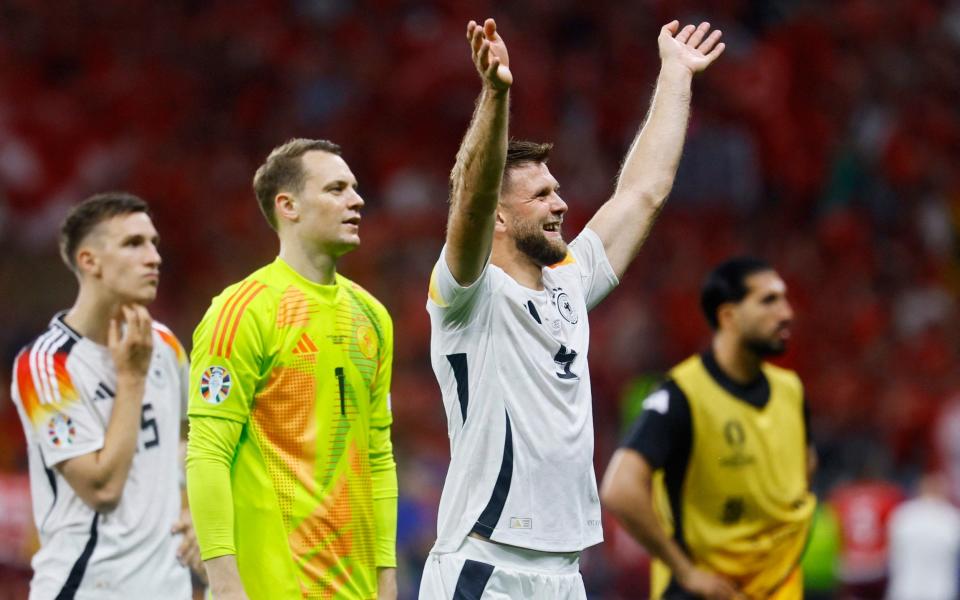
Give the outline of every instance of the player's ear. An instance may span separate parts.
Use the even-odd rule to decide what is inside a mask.
[[[718,329],[730,329],[734,322],[735,313],[737,304],[731,302],[726,302],[717,307],[717,319]]]
[[[99,276],[101,272],[101,267],[99,258],[93,248],[86,244],[82,244],[76,253],[76,261],[77,273],[80,275],[95,276]]]
[[[504,233],[506,232],[506,218],[502,208],[502,204],[498,204],[497,208],[495,212],[495,221],[494,228],[495,232]]]
[[[275,196],[275,213],[278,221],[285,220],[295,222],[299,220],[299,205],[297,200],[294,195],[285,192],[281,192]]]

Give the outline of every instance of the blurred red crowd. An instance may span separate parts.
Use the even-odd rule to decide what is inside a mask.
[[[557,144],[550,164],[571,207],[564,232],[570,239],[611,191],[618,163],[642,119],[657,72],[656,34],[670,19],[707,20],[725,32],[726,54],[695,86],[689,138],[674,193],[641,255],[616,292],[593,314],[592,366],[600,469],[620,435],[621,398],[631,383],[705,347],[709,333],[697,309],[699,283],[713,264],[734,253],[766,256],[787,279],[798,320],[786,363],[798,370],[806,383],[816,440],[829,450],[854,435],[881,439],[901,467],[932,461],[929,433],[941,406],[959,394],[956,225],[960,222],[960,64],[960,3],[933,0],[685,1],[572,1],[476,2],[389,0],[328,2],[267,0],[46,2],[11,0],[0,6],[0,271],[4,305],[0,342],[6,364],[56,310],[69,306],[75,288],[55,253],[56,227],[67,206],[98,190],[123,188],[151,201],[162,238],[164,282],[154,313],[187,341],[213,294],[274,256],[275,240],[258,212],[249,184],[256,167],[272,147],[293,136],[330,138],[343,146],[366,201],[362,248],[344,261],[341,270],[370,289],[390,308],[397,326],[394,403],[401,481],[419,481],[423,505],[434,503],[446,451],[445,418],[429,365],[426,284],[445,232],[446,178],[479,88],[463,36],[467,19],[495,16],[510,49],[514,75],[512,134]],[[0,469],[24,469],[21,428],[8,400],[0,403]]]

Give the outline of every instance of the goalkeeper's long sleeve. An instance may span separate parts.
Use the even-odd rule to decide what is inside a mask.
[[[230,468],[243,427],[242,423],[228,419],[201,416],[190,418],[190,427],[186,461],[187,489],[194,526],[203,560],[236,553],[234,538],[234,516]]]

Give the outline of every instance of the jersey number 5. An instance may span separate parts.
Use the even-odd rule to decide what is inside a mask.
[[[141,430],[145,432],[149,429],[152,431],[152,439],[145,439],[144,448],[148,449],[159,445],[159,438],[156,420],[150,413],[152,413],[153,408],[151,403],[147,403],[142,406],[141,419]]]
[[[555,374],[562,379],[575,379],[579,376],[571,371],[571,366],[577,355],[576,351],[572,349],[568,350],[565,345],[562,345],[554,357],[554,361],[559,365],[562,371]]]

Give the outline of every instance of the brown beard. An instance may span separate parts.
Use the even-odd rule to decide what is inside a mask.
[[[566,257],[567,251],[566,243],[561,240],[557,242],[552,242],[545,236],[541,227],[522,223],[515,219],[514,224],[515,232],[513,236],[517,248],[537,264],[541,266],[548,266],[560,262]]]
[[[760,358],[778,356],[784,354],[787,348],[787,344],[785,340],[761,339],[746,339],[745,345]]]

